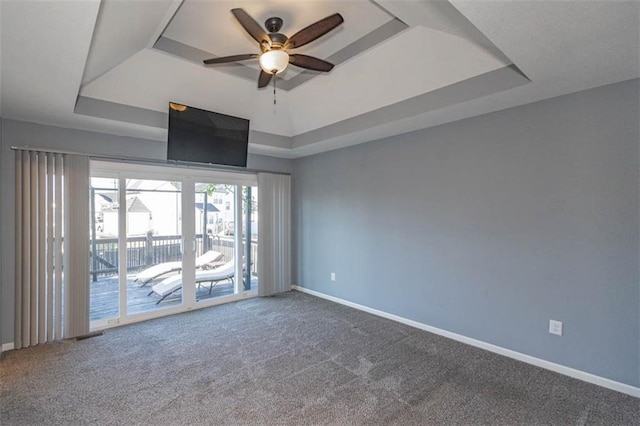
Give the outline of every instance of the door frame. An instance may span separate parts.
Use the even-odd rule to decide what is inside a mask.
[[[257,186],[257,175],[253,173],[236,171],[210,170],[205,168],[176,165],[153,165],[124,162],[115,162],[100,160],[90,160],[90,177],[108,177],[118,179],[118,193],[119,205],[126,206],[126,179],[159,180],[181,182],[183,266],[183,278],[182,299],[179,305],[147,312],[127,314],[127,291],[126,209],[119,209],[118,215],[119,281],[119,317],[90,321],[90,330],[99,330],[222,304],[257,296],[257,289],[245,291],[242,284],[243,270],[243,261],[236,262],[234,295],[196,301],[195,272],[195,260],[196,238],[195,214],[191,214],[195,208],[195,184],[199,182],[208,182],[235,186],[234,233],[234,259],[242,259],[244,252],[242,233],[243,216],[242,199],[242,186]]]

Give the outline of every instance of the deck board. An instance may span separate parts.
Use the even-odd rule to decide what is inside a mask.
[[[100,276],[97,281],[90,283],[90,320],[94,321],[119,317],[119,281],[117,275]],[[182,291],[180,290],[169,296],[157,305],[159,298],[156,294],[149,295],[153,282],[143,286],[139,283],[133,281],[133,274],[127,277],[127,314],[134,314],[158,310],[180,305],[182,297]],[[196,300],[205,300],[234,294],[234,285],[229,281],[220,283],[213,287],[210,296],[208,285],[196,286]],[[252,277],[251,289],[257,289],[257,277]]]

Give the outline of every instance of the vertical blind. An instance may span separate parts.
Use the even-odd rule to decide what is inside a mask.
[[[15,150],[16,192],[15,211],[16,215],[15,312],[15,348],[21,348],[80,335],[89,332],[89,262],[89,160],[84,156]]]
[[[259,295],[266,296],[290,290],[291,284],[291,177],[287,175],[280,175],[265,173],[258,173],[258,193],[260,217],[258,255]]]

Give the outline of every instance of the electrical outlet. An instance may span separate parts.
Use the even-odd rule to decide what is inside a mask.
[[[549,333],[561,336],[563,335],[563,323],[560,321],[554,320],[550,320],[549,323]]]
[[[335,282],[336,280],[336,275],[333,271],[330,275],[330,277],[331,281]]]

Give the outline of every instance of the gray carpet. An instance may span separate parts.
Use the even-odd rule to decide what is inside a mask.
[[[639,400],[337,304],[295,291],[275,297],[253,299],[109,330],[102,336],[80,341],[71,341],[4,353],[0,366],[0,423],[4,425],[25,424],[389,424],[586,424],[625,425],[640,424]]]

